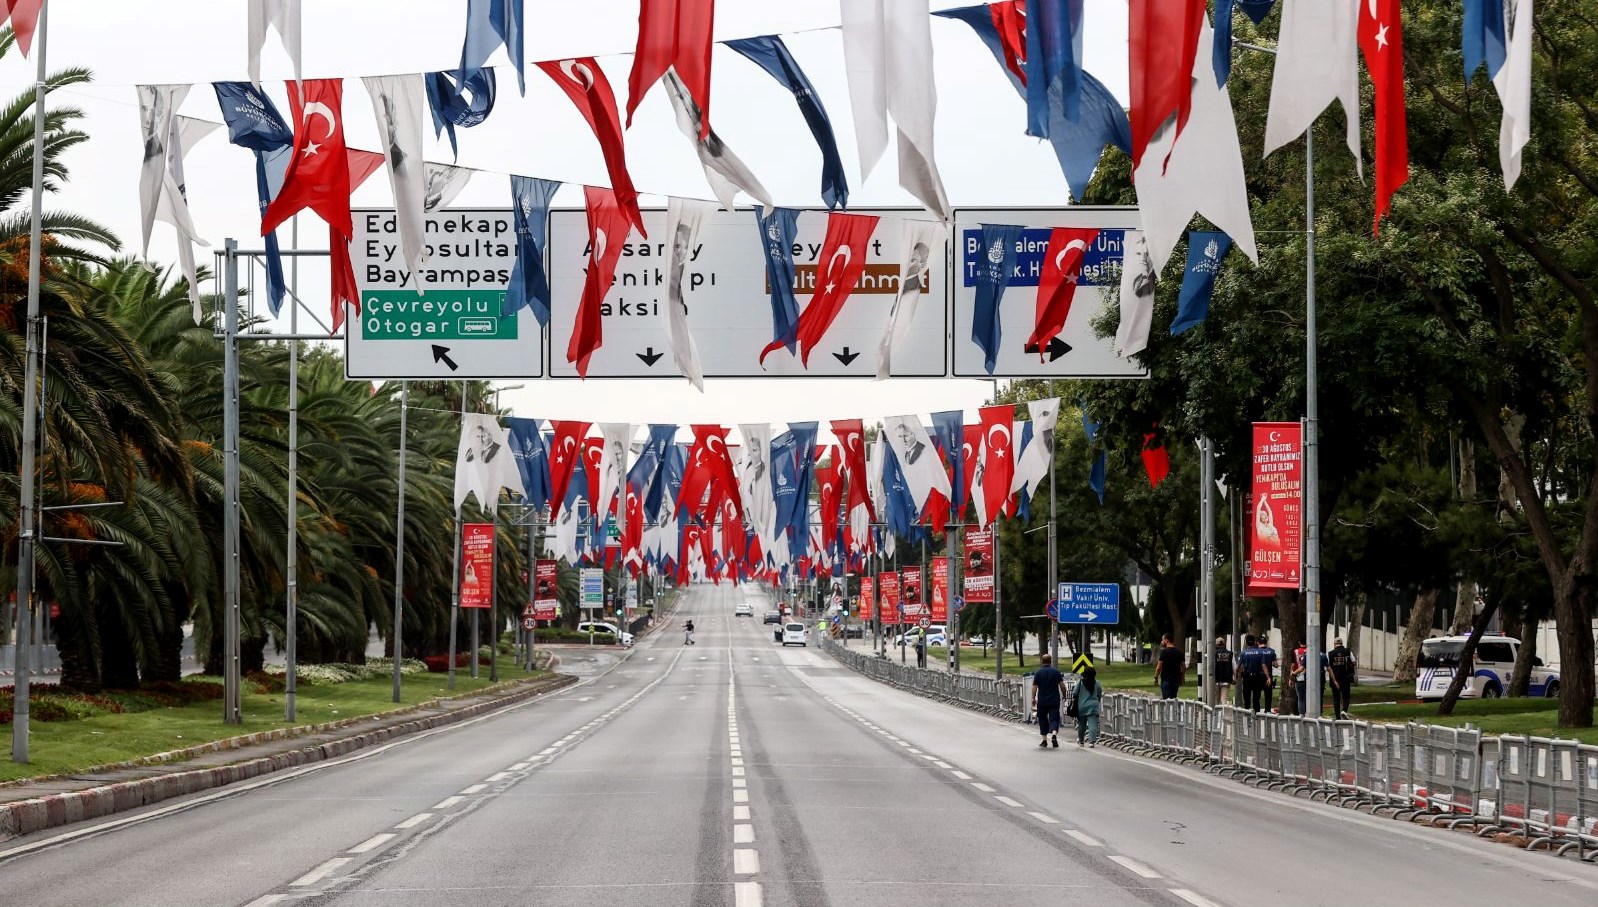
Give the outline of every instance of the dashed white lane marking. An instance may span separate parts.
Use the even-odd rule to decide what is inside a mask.
[[[912,747],[908,749],[909,753],[918,755],[922,755],[922,751],[918,749]]]
[[[1147,867],[1127,857],[1112,854],[1109,859],[1138,875],[1146,879],[1158,879],[1160,875]]]
[[[1214,903],[1192,891],[1178,888],[1179,889],[1170,889],[1170,893],[1197,907],[1217,907]]]
[[[733,817],[735,821],[749,821],[751,817],[750,808],[746,805],[735,805],[733,808]]]
[[[1014,808],[1018,808],[1024,805],[1021,802],[1007,796],[1000,795],[995,797],[997,801],[1007,806]]]
[[[735,844],[751,844],[755,842],[753,826],[750,824],[741,824],[734,824],[733,833],[733,840]]]
[[[543,756],[549,755],[555,753],[559,748],[552,746],[541,751],[538,755]]]
[[[996,790],[990,786],[980,782],[972,782],[972,786],[978,790],[987,793],[992,793]]]
[[[352,858],[346,857],[336,857],[326,861],[313,869],[309,872],[290,883],[290,887],[302,887],[313,885],[347,863],[351,862]]]
[[[432,807],[435,810],[444,810],[452,807],[463,801],[463,797],[457,795],[449,797],[442,801]]]
[[[733,803],[748,803],[748,791],[745,789],[737,789],[733,790]]]
[[[735,882],[735,907],[762,907],[763,902],[761,886],[758,882]]]
[[[962,771],[956,770],[951,770],[952,775],[962,780],[970,780],[972,776]]]
[[[744,763],[741,758],[733,758],[731,761],[733,766],[742,766]]]
[[[462,790],[461,793],[467,795],[477,794],[486,788],[486,784],[480,784],[482,783],[472,785]]]
[[[739,875],[759,874],[760,869],[758,851],[748,848],[738,848],[733,850],[733,873]]]
[[[1065,829],[1064,833],[1086,846],[1091,847],[1103,847],[1102,843],[1096,839],[1082,832],[1072,829]]]
[[[732,775],[735,777],[742,777],[745,773],[745,769],[742,767],[732,767]]]
[[[398,836],[392,833],[380,833],[349,849],[347,853],[359,854],[368,852],[382,846]]]
[[[269,894],[258,898],[244,907],[267,907],[278,902],[283,899],[286,895],[278,894]]]
[[[511,765],[509,770],[515,771],[519,771],[527,769],[531,763],[527,762],[521,762]]]
[[[1046,824],[1058,824],[1058,820],[1044,813],[1038,812],[1028,812],[1032,817]]]
[[[432,817],[433,813],[420,813],[405,820],[393,827],[401,829],[408,829],[427,821]]]
[[[485,779],[486,782],[490,783],[494,783],[502,780],[509,775],[509,771],[500,771],[502,772],[497,772]]]

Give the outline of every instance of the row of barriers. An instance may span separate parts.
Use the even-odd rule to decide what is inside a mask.
[[[1522,736],[1490,736],[1471,726],[1447,727],[1412,722],[1403,725],[1258,713],[1230,706],[1210,707],[1194,700],[1164,700],[1138,695],[1106,693],[1101,700],[1100,741],[1129,751],[1193,764],[1225,777],[1381,814],[1452,828],[1467,828],[1482,836],[1504,834],[1524,839],[1526,849],[1543,849],[1598,862],[1598,747],[1576,741]],[[854,671],[911,692],[1020,721],[1030,720],[1030,678],[1002,679],[922,669],[851,651],[824,639],[823,648]]]

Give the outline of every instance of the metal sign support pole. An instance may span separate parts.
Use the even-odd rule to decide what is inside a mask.
[[[1001,552],[1002,544],[1000,531],[1002,516],[996,516],[991,525],[993,557],[992,562],[993,574],[994,623],[993,636],[995,647],[995,678],[1002,680],[1003,675],[1004,637],[1002,631],[1002,591]]]
[[[447,689],[454,690],[456,685],[456,660],[460,603],[460,584],[462,533],[462,521],[458,506],[454,515],[454,538],[449,641],[449,656],[447,680]],[[467,383],[463,381],[461,386],[462,394],[461,412],[463,427],[466,404]],[[475,650],[472,657],[475,671]]]
[[[224,724],[242,724],[240,644],[241,629],[239,556],[240,510],[239,394],[238,297],[239,284],[237,240],[229,239],[225,242],[224,261],[225,286],[223,302],[224,352],[224,415],[223,442],[225,465],[224,488],[224,636],[223,651],[224,673]]]
[[[1215,498],[1213,441],[1203,436],[1199,440],[1200,456],[1200,496],[1201,518],[1200,524],[1201,644],[1202,679],[1201,696],[1203,703],[1215,706],[1215,612],[1214,571],[1215,547]]]
[[[392,699],[396,704],[401,701],[402,690],[401,669],[403,635],[405,512],[407,486],[406,467],[408,440],[408,382],[400,381],[400,414],[397,483],[394,608],[391,635],[393,664],[392,671]]]
[[[1050,509],[1047,531],[1047,589],[1049,594],[1057,595],[1058,587],[1057,572],[1057,500],[1055,458],[1056,447],[1055,436],[1059,433],[1055,431],[1051,437],[1051,447],[1049,453]],[[1054,611],[1055,615],[1049,622],[1051,632],[1049,647],[1051,658],[1057,669],[1060,665],[1059,650],[1061,628],[1059,620],[1060,605],[1057,601]],[[1052,395],[1054,382],[1050,381],[1050,391]],[[1056,397],[1056,419],[1058,415],[1058,401]],[[1088,638],[1084,631],[1084,642]],[[1085,645],[1080,651],[1086,651]]]
[[[284,709],[285,721],[296,721],[297,691],[297,598],[298,536],[297,527],[298,457],[298,366],[300,340],[289,340],[290,355],[288,384],[287,533],[285,600],[285,676]],[[290,298],[290,332],[297,334],[299,300],[297,292],[298,256],[291,261],[295,291]],[[298,215],[292,221],[292,244],[298,249]]]
[[[1321,566],[1318,473],[1318,389],[1315,243],[1316,239],[1314,177],[1313,125],[1305,133],[1306,200],[1306,405],[1303,429],[1303,506],[1304,510],[1303,563],[1304,593],[1306,612],[1306,713],[1312,716],[1320,716],[1323,681],[1321,666],[1322,636],[1320,621]]]
[[[948,611],[945,638],[951,654],[950,664],[954,672],[958,673],[960,669],[960,612],[953,607],[955,597],[960,597],[963,601],[963,592],[958,580],[958,524],[951,513],[951,520],[945,531],[946,554],[948,565],[946,604]]]

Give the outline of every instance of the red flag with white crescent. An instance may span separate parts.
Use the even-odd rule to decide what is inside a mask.
[[[1026,0],[1001,0],[989,4],[989,11],[992,22],[999,37],[1003,53],[1005,67],[1016,76],[1022,84],[1026,85]]]
[[[1004,508],[1009,497],[1014,465],[1012,452],[1014,407],[1011,403],[980,408],[983,449],[982,465],[984,472],[983,489],[989,522]]]
[[[305,80],[303,94],[294,82],[287,83],[295,134],[291,156],[281,188],[262,216],[262,236],[267,235],[299,211],[309,208],[343,236],[352,237],[350,164],[341,110],[342,78]]]
[[[970,501],[976,468],[979,464],[983,446],[983,427],[979,424],[963,426],[963,475],[959,479],[963,484],[962,497]]]
[[[850,541],[868,547],[871,536],[870,525],[876,518],[868,487],[863,425],[860,419],[832,420],[831,428],[838,441],[837,449],[842,457],[837,468],[839,479],[847,482],[847,497],[846,510],[851,532]]]
[[[604,455],[604,439],[600,437],[591,437],[583,439],[583,467],[585,471],[592,517],[596,524],[602,526],[614,499],[602,510],[599,504],[594,500],[598,493],[600,478],[600,470]]]
[[[627,125],[630,129],[634,112],[646,93],[670,68],[674,68],[700,112],[701,131],[699,138],[704,140],[709,134],[709,101],[714,0],[641,0],[638,37],[633,65],[628,81]]]
[[[353,238],[340,236],[336,228],[329,226],[329,235],[331,283],[332,328],[335,333],[342,327],[345,315],[345,302],[353,305],[356,315],[360,314],[360,294],[353,268],[350,247]],[[351,193],[360,187],[383,163],[385,159],[381,153],[357,150],[349,150],[348,155],[348,164]]]
[[[818,521],[820,528],[822,553],[828,553],[836,549],[839,530],[840,509],[842,500],[843,482],[839,474],[837,452],[824,466],[818,458],[814,468],[813,479],[817,485],[819,497],[819,508]]]
[[[1373,233],[1378,231],[1381,218],[1387,213],[1392,195],[1409,177],[1401,13],[1399,0],[1368,0],[1360,3],[1357,35],[1374,88],[1375,186],[1375,207]]]
[[[800,314],[797,327],[797,336],[802,361],[807,367],[810,354],[820,342],[848,299],[864,271],[871,238],[879,220],[878,216],[849,214],[834,211],[829,214],[827,231],[816,265],[811,299]],[[766,356],[785,346],[781,341],[775,341],[763,350],[760,356],[762,363]]]
[[[589,242],[587,251],[589,260],[574,327],[566,355],[567,361],[575,363],[580,376],[585,378],[592,353],[603,345],[602,303],[613,281],[616,268],[630,231],[630,218],[619,204],[615,193],[609,189],[585,186]]]
[[[553,439],[548,455],[550,459],[551,491],[550,503],[553,516],[558,516],[565,500],[573,469],[581,465],[583,458],[583,440],[591,425],[587,422],[553,420],[551,424],[553,431]]]
[[[1051,233],[1040,276],[1035,306],[1035,328],[1025,345],[1026,352],[1037,352],[1042,360],[1048,357],[1050,343],[1062,333],[1069,316],[1086,250],[1093,244],[1099,232],[1097,228],[1055,228]]]
[[[592,56],[536,63],[567,95],[588,123],[601,147],[611,185],[621,208],[626,211],[631,224],[642,235],[647,236],[638,205],[637,194],[627,168],[623,136],[614,93],[603,71]]]

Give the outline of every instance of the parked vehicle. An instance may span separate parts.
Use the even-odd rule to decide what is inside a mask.
[[[919,637],[924,633],[929,634],[929,645],[942,645],[946,632],[945,625],[934,624],[924,631],[919,627],[910,627],[901,635],[895,637],[892,644],[896,646],[903,645],[914,645]]]
[[[1476,646],[1469,670],[1471,675],[1461,692],[1461,697],[1493,699],[1507,695],[1520,643],[1520,639],[1499,635],[1483,635]],[[1459,666],[1467,636],[1448,636],[1425,639],[1417,656],[1416,697],[1422,700],[1438,701],[1444,698]],[[1529,696],[1557,697],[1559,689],[1559,671],[1545,666],[1541,658],[1534,658],[1528,690]]]
[[[591,622],[579,622],[577,629],[579,633],[609,634],[618,639],[623,646],[630,646],[633,641],[633,635],[628,632],[622,631],[614,624],[607,622]]]

